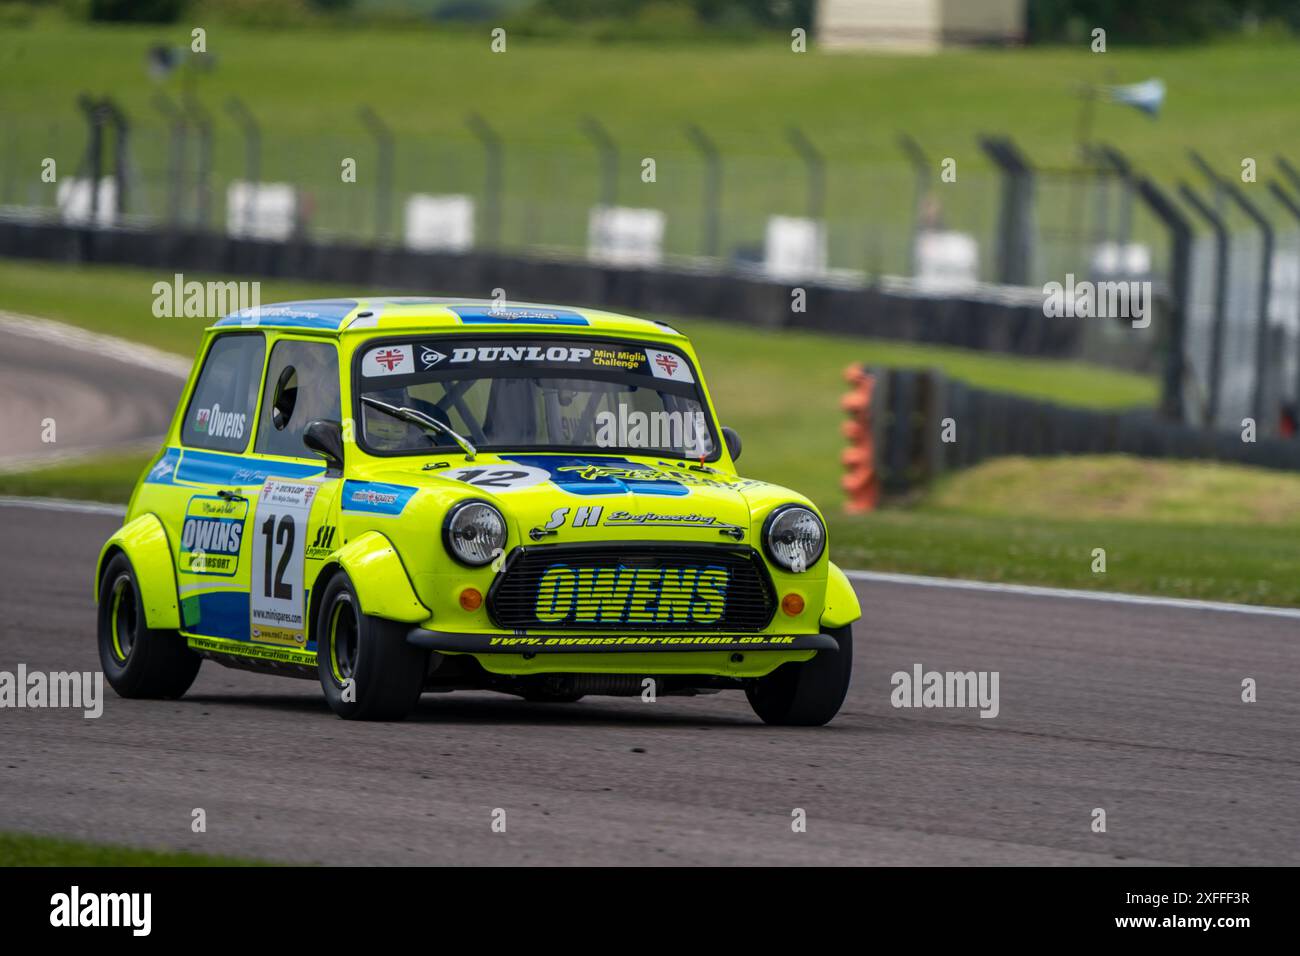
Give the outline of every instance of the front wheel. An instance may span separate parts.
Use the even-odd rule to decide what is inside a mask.
[[[838,651],[821,650],[809,661],[783,664],[769,675],[756,680],[745,689],[753,711],[767,724],[790,726],[818,726],[826,724],[836,715],[846,696],[851,675],[853,646],[851,627],[847,625],[827,632],[838,643]]]
[[[417,706],[428,667],[428,652],[405,642],[407,625],[364,614],[347,573],[339,572],[330,579],[322,595],[316,629],[318,673],[329,706],[340,718],[364,720],[402,720]]]
[[[98,648],[103,671],[110,685],[120,697],[140,699],[172,699],[182,697],[193,683],[203,659],[186,645],[185,640],[177,631],[148,629],[140,589],[132,564],[124,553],[117,553],[109,562],[101,579],[97,616]]]

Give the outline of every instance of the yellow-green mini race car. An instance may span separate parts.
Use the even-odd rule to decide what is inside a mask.
[[[331,709],[344,718],[401,719],[427,690],[490,689],[538,701],[571,702],[589,694],[653,696],[743,689],[758,717],[771,724],[821,725],[836,715],[848,688],[858,601],[845,575],[827,559],[825,524],[812,502],[788,489],[737,476],[740,438],[720,425],[687,338],[664,323],[587,310],[442,299],[385,298],[285,303],[231,314],[208,329],[164,446],[139,480],[122,526],[103,547],[96,570],[99,652],[108,681],[125,698],[178,698],[191,686],[204,657],[225,665],[319,680]]]

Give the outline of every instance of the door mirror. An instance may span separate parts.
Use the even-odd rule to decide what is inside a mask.
[[[721,430],[727,448],[733,461],[738,460],[741,454],[742,448],[742,442],[740,436],[734,429],[724,426]]]
[[[327,420],[314,420],[308,425],[303,434],[303,444],[310,450],[324,457],[332,469],[341,471],[343,464],[343,447],[341,422]]]

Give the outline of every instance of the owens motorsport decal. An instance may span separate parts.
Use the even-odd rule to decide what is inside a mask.
[[[527,307],[491,306],[453,306],[448,309],[458,316],[463,324],[486,324],[517,323],[543,325],[558,325],[585,326],[589,325],[588,320],[573,310]]]
[[[343,483],[342,511],[362,512],[388,516],[400,515],[418,489],[413,487],[375,482],[348,480]]]
[[[250,637],[254,641],[285,646],[303,647],[306,643],[304,554],[310,512],[319,487],[315,484],[267,479],[260,494],[254,519],[254,539],[250,572]]]
[[[189,500],[180,536],[179,569],[185,573],[229,576],[236,573],[248,506],[248,501],[234,501],[212,496],[194,496]]]
[[[702,568],[631,568],[620,565],[612,568],[573,568],[561,563],[546,569],[538,583],[534,612],[536,619],[551,625],[566,622],[583,623],[706,624],[718,621],[724,614],[729,575],[726,567],[710,566]]]

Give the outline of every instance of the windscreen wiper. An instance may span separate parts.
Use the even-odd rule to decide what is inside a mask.
[[[473,460],[477,453],[476,447],[466,438],[447,425],[418,410],[404,406],[396,406],[369,396],[361,396],[362,402],[395,418],[445,434],[458,444],[469,460]]]

